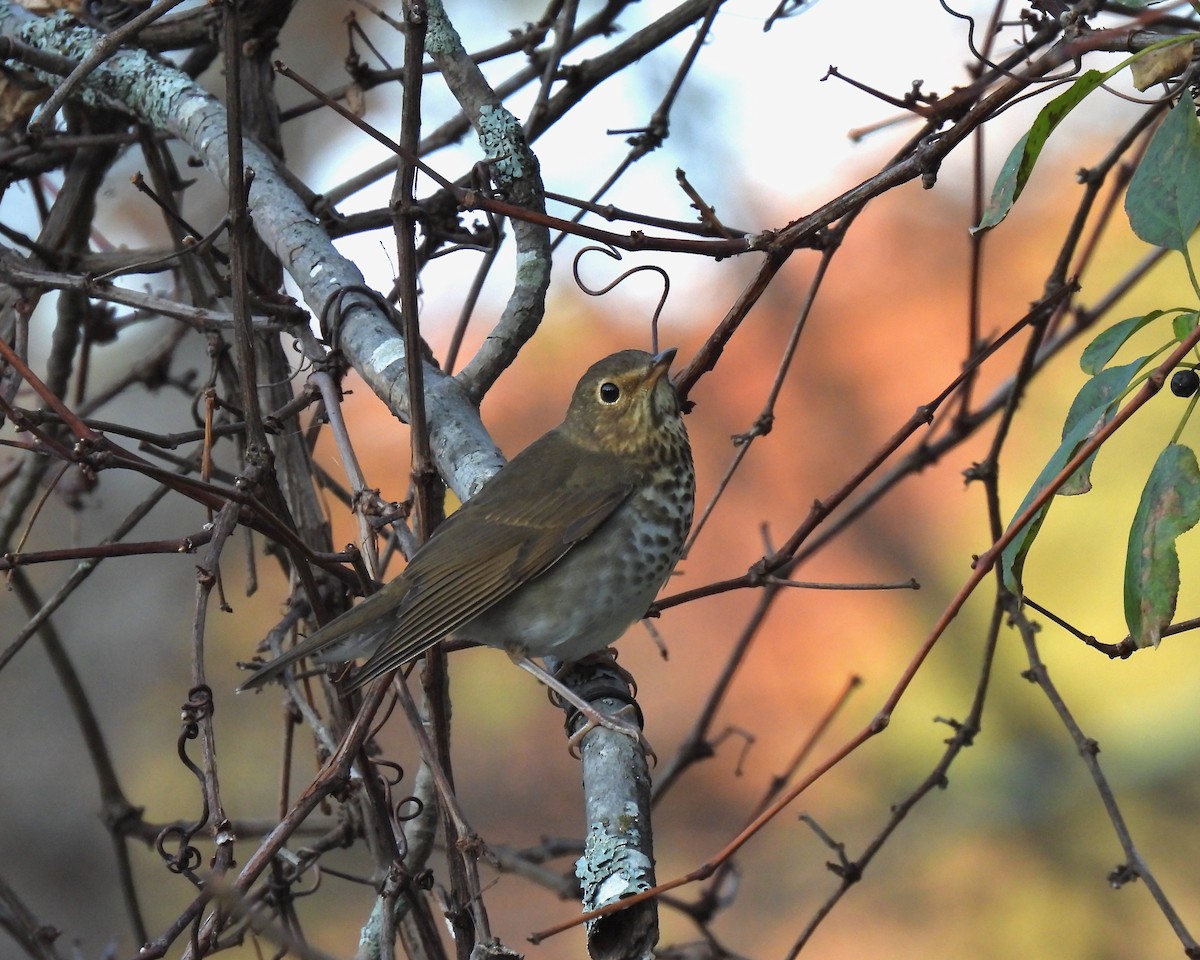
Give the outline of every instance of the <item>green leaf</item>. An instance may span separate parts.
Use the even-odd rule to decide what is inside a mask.
[[[1187,308],[1182,307],[1166,310],[1153,310],[1143,316],[1132,317],[1115,324],[1101,332],[1084,350],[1080,358],[1080,366],[1084,372],[1093,376],[1103,369],[1121,347],[1135,334],[1146,325],[1164,314],[1192,312]]]
[[[1019,597],[1023,594],[1022,583],[1023,566],[1028,552],[1036,538],[1050,506],[1049,501],[1036,512],[1004,549],[1001,556],[1001,574],[1006,587]],[[1061,471],[1086,438],[1090,430],[1086,422],[1081,422],[1066,436],[1039,475],[1014,514],[1014,519],[1022,515],[1029,506]]]
[[[1147,481],[1129,534],[1124,587],[1125,615],[1130,634],[1137,647],[1157,646],[1165,629],[1174,617],[1179,587],[1179,563],[1175,540],[1200,521],[1200,470],[1194,453],[1187,446],[1172,444],[1166,447],[1155,464]]]
[[[996,181],[990,200],[978,226],[972,228],[972,232],[987,230],[1002,222],[1023,190],[1050,135],[1068,113],[1101,84],[1112,76],[1113,71],[1105,72],[1089,70],[1077,78],[1068,89],[1045,106],[1039,113],[1028,131],[1016,144],[1006,160]]]
[[[1088,427],[1084,440],[1108,422],[1114,413],[1116,404],[1134,377],[1146,364],[1148,357],[1142,357],[1128,364],[1103,370],[1084,384],[1071,405],[1064,423],[1063,436],[1064,442],[1080,423],[1086,423]],[[1057,494],[1063,496],[1083,495],[1091,490],[1090,476],[1097,450],[1076,470],[1058,490]]]
[[[1125,207],[1132,228],[1139,237],[1148,243],[1182,252],[1200,221],[1200,124],[1197,120],[1192,94],[1185,91],[1176,105],[1167,115],[1155,133],[1140,164],[1135,171],[1126,192]]]
[[[1182,343],[1192,332],[1196,327],[1198,318],[1196,311],[1185,311],[1176,316],[1173,320],[1173,332],[1177,341]]]
[[[1148,358],[1144,357],[1129,364],[1104,371],[1084,384],[1068,412],[1061,443],[1040,473],[1014,514],[1014,519],[1022,515],[1050,484],[1092,434],[1111,418],[1120,395]],[[1023,593],[1021,577],[1026,556],[1038,534],[1050,506],[1049,502],[1037,511],[1010,542],[1001,554],[1001,574],[1006,587],[1019,597]],[[1076,493],[1082,493],[1091,488],[1089,476],[1094,454],[1063,485]]]

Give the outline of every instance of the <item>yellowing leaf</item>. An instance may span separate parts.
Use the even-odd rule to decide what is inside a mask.
[[[1194,41],[1188,41],[1148,51],[1143,55],[1134,59],[1131,64],[1131,72],[1134,85],[1137,90],[1144,91],[1157,83],[1180,75],[1189,65],[1193,56]]]
[[[1131,637],[1137,647],[1157,646],[1165,629],[1174,617],[1180,582],[1179,563],[1175,540],[1200,521],[1200,470],[1194,453],[1187,446],[1172,444],[1166,447],[1156,462],[1147,481],[1129,534],[1124,587],[1125,614]]]

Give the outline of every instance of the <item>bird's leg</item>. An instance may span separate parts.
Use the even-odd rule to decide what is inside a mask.
[[[583,728],[571,737],[571,752],[575,754],[582,739],[594,728],[599,726],[630,737],[643,745],[649,754],[653,755],[653,751],[638,725],[599,712],[558,679],[518,649],[507,651],[514,663],[533,675],[567,702],[576,708],[588,721]],[[628,704],[621,712],[629,709]]]

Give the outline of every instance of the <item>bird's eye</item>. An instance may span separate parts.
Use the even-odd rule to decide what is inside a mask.
[[[621,394],[620,388],[614,383],[610,382],[604,382],[599,389],[599,396],[602,402],[606,404],[612,404],[617,402]]]

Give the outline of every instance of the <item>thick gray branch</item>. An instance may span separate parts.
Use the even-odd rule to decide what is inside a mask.
[[[544,215],[545,199],[538,160],[529,147],[520,124],[486,81],[478,65],[469,57],[440,0],[430,0],[427,7],[429,21],[426,36],[426,49],[475,130],[493,179],[511,202]],[[480,349],[459,376],[473,397],[480,398],[536,330],[544,315],[545,297],[550,280],[551,254],[548,228],[514,218],[512,225],[517,251],[516,280],[503,314]]]
[[[226,112],[222,104],[184,74],[138,49],[122,49],[91,74],[81,86],[81,96],[98,96],[107,101],[119,101],[150,126],[173,133],[186,143],[224,185],[228,185]],[[244,143],[245,164],[255,171],[248,201],[255,230],[299,287],[308,306],[318,315],[327,301],[342,290],[365,284],[360,270],[337,251],[317,221],[283,179],[271,157],[250,141]],[[428,364],[424,375],[433,459],[455,493],[464,498],[472,495],[503,462],[480,420],[477,408],[459,384]],[[340,348],[374,391],[399,418],[407,419],[403,340],[383,311],[367,296],[351,292],[342,298]],[[39,19],[8,2],[0,2],[0,32],[35,47],[80,60],[103,36],[64,14]]]

